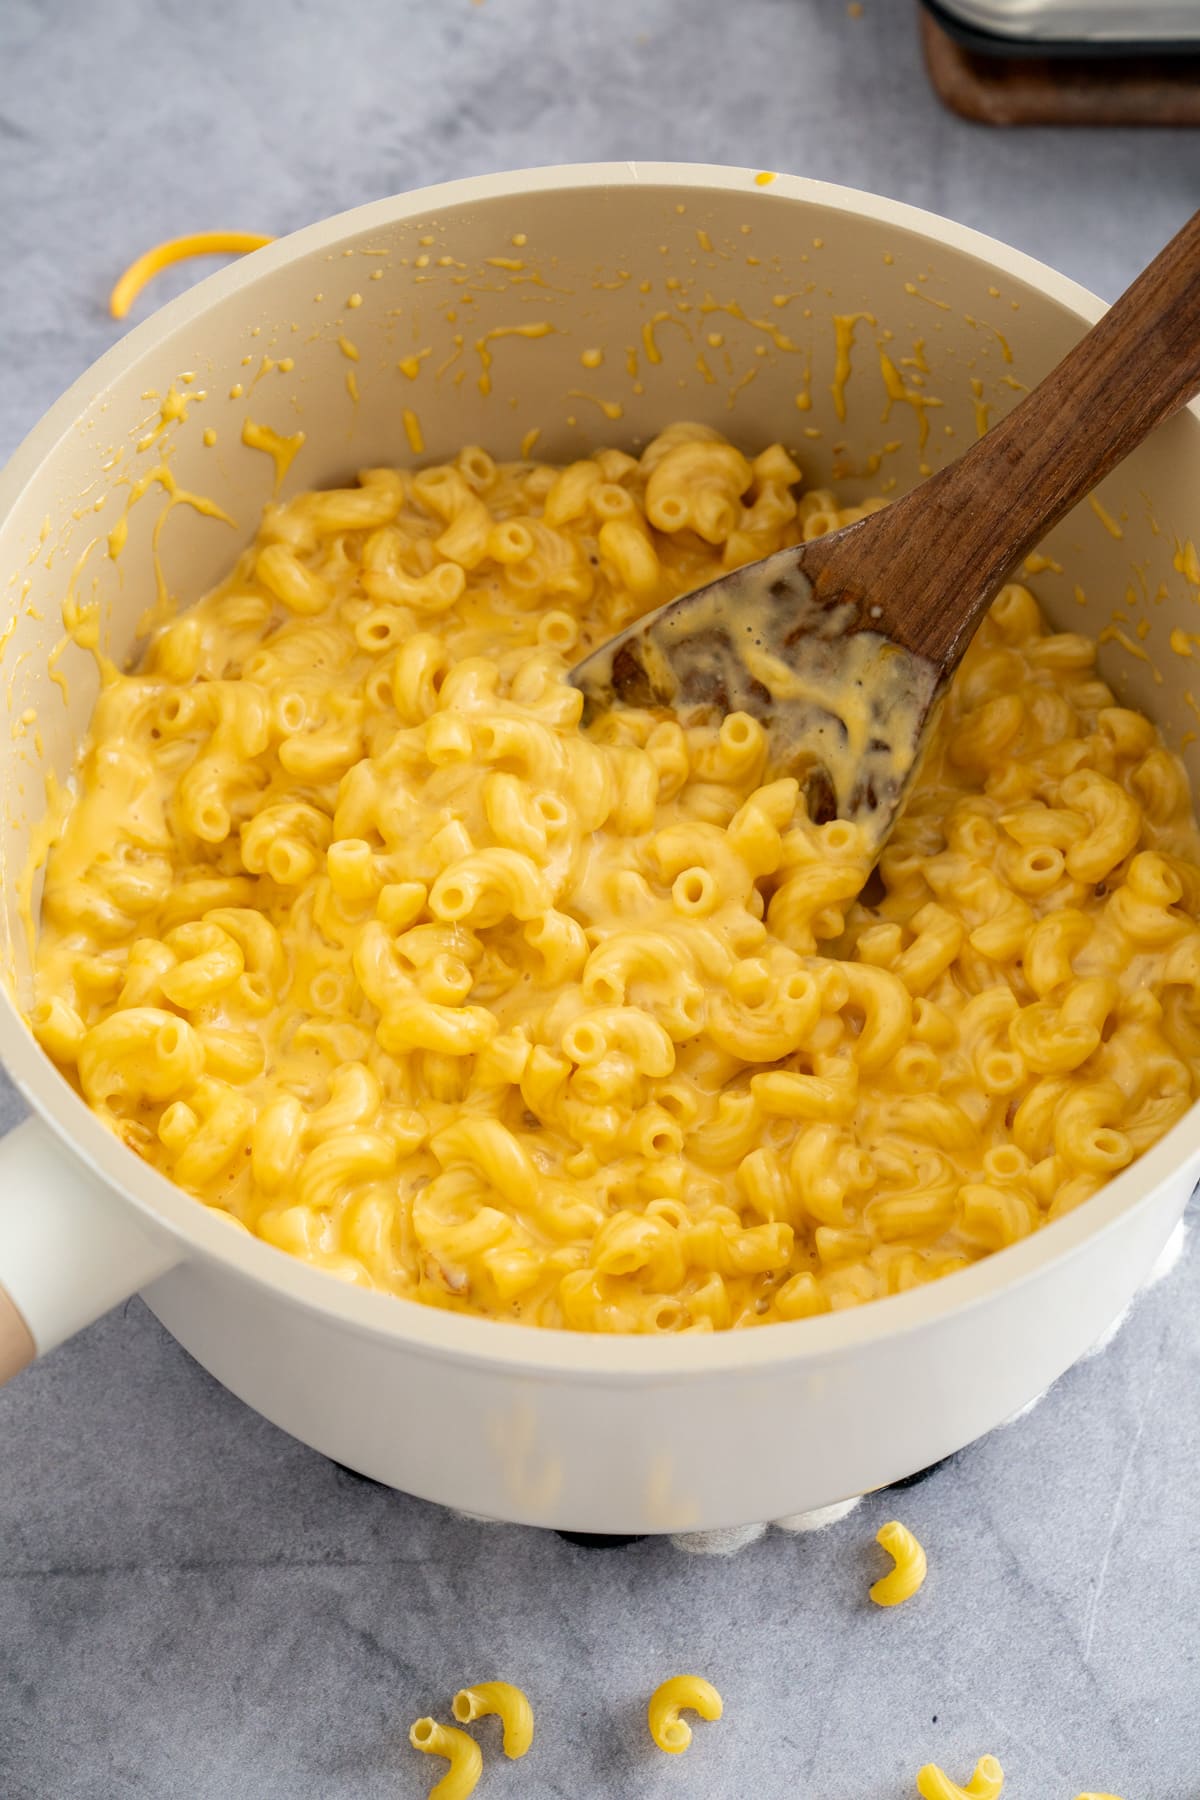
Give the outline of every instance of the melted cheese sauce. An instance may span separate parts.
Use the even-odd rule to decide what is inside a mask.
[[[155,633],[136,672],[101,664],[102,688],[75,785],[49,826],[33,1029],[68,1079],[133,1150],[246,1229],[344,1279],[431,1304],[532,1324],[607,1331],[709,1330],[789,1319],[864,1302],[951,1273],[1079,1204],[1183,1116],[1200,1078],[1200,851],[1184,774],[1147,720],[1116,705],[1082,636],[1048,632],[1027,589],[1006,588],[957,673],[902,818],[875,871],[855,825],[811,822],[794,779],[769,779],[765,733],[745,711],[692,728],[635,707],[585,732],[570,666],[636,618],[732,568],[863,514],[810,491],[778,445],[749,460],[703,427],[674,426],[636,458],[609,449],[564,469],[528,461],[498,466],[479,448],[431,470],[365,470],[358,485],[268,507],[260,535],[219,589]]]

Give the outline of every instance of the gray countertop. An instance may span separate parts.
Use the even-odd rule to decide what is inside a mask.
[[[535,1752],[520,1765],[489,1757],[481,1794],[900,1800],[930,1758],[964,1780],[984,1751],[1002,1759],[1012,1800],[1069,1800],[1087,1788],[1138,1800],[1195,1800],[1200,1793],[1200,1232],[1177,1268],[1139,1302],[1114,1344],[1070,1373],[1036,1409],[901,1494],[882,1493],[816,1536],[773,1531],[733,1557],[697,1556],[661,1539],[598,1552],[535,1530],[479,1525],[357,1480],[254,1416],[192,1364],[136,1300],[52,1355],[0,1395],[0,1800],[359,1800],[425,1793],[436,1770],[407,1747],[407,1725],[467,1680],[502,1675],[527,1685],[540,1714]],[[739,162],[866,186],[941,211],[1023,247],[1111,297],[1200,200],[1200,136],[1150,131],[992,134],[945,116],[926,89],[909,5],[870,0],[856,19],[840,0],[484,0],[362,0],[340,8],[299,0],[5,0],[0,10],[0,457],[117,333],[104,308],[112,276],[145,245],[187,229],[226,226],[281,232],[371,197],[462,174],[542,162],[635,157]],[[724,1691],[727,1713],[680,1760],[661,1757],[644,1736],[644,1698],[666,1672],[701,1669]],[[886,1614],[865,1599],[881,1560],[871,1537],[895,1513],[925,1541],[932,1573],[916,1602]],[[194,280],[195,268],[163,277],[156,300]],[[20,1110],[4,1088],[0,1127]]]

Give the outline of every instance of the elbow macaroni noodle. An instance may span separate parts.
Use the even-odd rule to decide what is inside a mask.
[[[922,1767],[917,1776],[917,1788],[922,1800],[998,1800],[1004,1785],[1004,1773],[996,1757],[986,1755],[980,1759],[970,1780],[961,1787],[950,1779],[937,1765],[929,1764]]]
[[[469,1734],[455,1727],[443,1726],[430,1717],[424,1717],[414,1722],[409,1731],[409,1740],[414,1748],[424,1753],[448,1759],[449,1769],[429,1791],[429,1800],[466,1800],[476,1787],[482,1774],[483,1764],[482,1753],[477,1743]]]
[[[713,1685],[704,1678],[696,1675],[679,1675],[665,1680],[655,1691],[648,1704],[647,1716],[650,1735],[660,1750],[672,1754],[682,1754],[692,1742],[692,1728],[679,1716],[682,1709],[693,1711],[706,1721],[719,1721],[723,1712],[722,1698]]]
[[[1200,852],[1185,776],[1148,721],[1117,704],[1078,633],[1048,631],[1024,586],[1005,588],[957,674],[921,775],[872,879],[856,827],[808,819],[794,779],[767,779],[763,729],[745,714],[706,730],[631,710],[585,735],[568,667],[636,616],[736,565],[863,514],[800,488],[800,470],[779,445],[750,460],[705,427],[673,425],[636,458],[609,448],[569,467],[496,462],[476,447],[433,469],[366,469],[355,487],[302,495],[268,509],[258,538],[219,589],[156,632],[136,673],[106,665],[75,793],[46,867],[33,1028],[48,1054],[127,1145],[256,1235],[344,1279],[442,1307],[536,1325],[616,1332],[706,1331],[808,1317],[916,1287],[1013,1243],[1079,1204],[1162,1135],[1190,1107],[1200,1069]]]
[[[910,1598],[922,1587],[927,1571],[927,1561],[924,1549],[910,1531],[898,1521],[891,1521],[881,1526],[875,1540],[894,1560],[894,1568],[885,1576],[876,1581],[869,1590],[871,1601],[882,1607],[897,1606]]]
[[[503,1680],[475,1684],[456,1693],[452,1702],[453,1715],[460,1725],[466,1725],[486,1716],[496,1715],[501,1719],[503,1749],[506,1757],[515,1760],[525,1755],[531,1746],[534,1733],[534,1715],[530,1701],[522,1689]]]

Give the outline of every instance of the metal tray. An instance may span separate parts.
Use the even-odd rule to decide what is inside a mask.
[[[950,36],[976,53],[1000,56],[1110,56],[1134,53],[1200,55],[1200,0],[923,0],[927,10]]]

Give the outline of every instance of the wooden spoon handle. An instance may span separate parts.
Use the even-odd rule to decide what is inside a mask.
[[[876,552],[886,558],[898,604],[885,626],[893,638],[952,672],[970,640],[981,613],[1012,570],[1050,528],[1140,443],[1147,434],[1200,390],[1200,218],[1198,212],[1042,383],[961,458],[872,520],[883,528]]]

